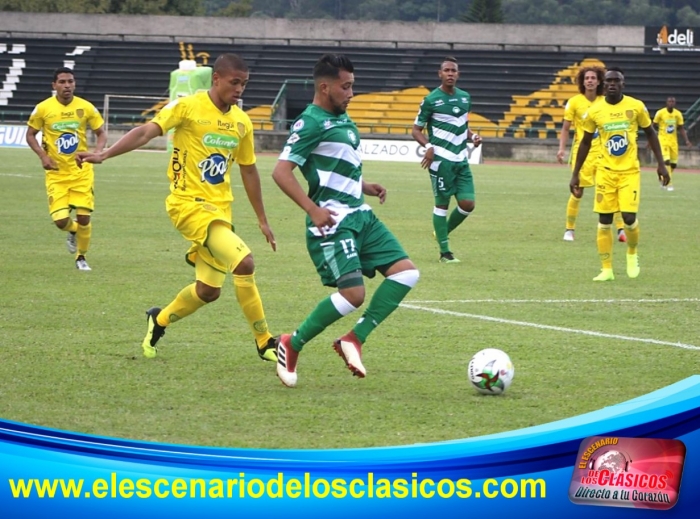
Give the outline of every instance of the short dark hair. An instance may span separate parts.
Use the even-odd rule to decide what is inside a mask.
[[[53,75],[53,82],[56,82],[60,74],[66,74],[64,73],[71,74],[75,79],[75,74],[73,70],[73,69],[63,66],[65,67],[60,67],[54,70]]]
[[[584,80],[587,73],[592,71],[595,72],[598,80],[598,85],[596,89],[596,95],[603,95],[603,85],[604,75],[605,71],[599,67],[583,67],[578,73],[576,77],[576,82],[578,86],[578,89],[581,94],[585,94],[585,89]]]
[[[319,59],[314,66],[313,77],[315,80],[321,78],[338,78],[341,70],[352,73],[355,70],[352,62],[346,55],[340,54],[324,54]]]
[[[607,72],[615,71],[623,75],[623,76],[625,75],[623,70],[619,67],[608,67],[606,71]]]
[[[224,53],[217,57],[214,63],[213,72],[221,73],[234,70],[244,72],[248,72],[248,66],[245,60],[236,54],[230,53]]]
[[[456,64],[458,64],[458,62],[456,58],[452,56],[447,56],[441,61],[440,66],[441,67],[444,62],[450,62]]]

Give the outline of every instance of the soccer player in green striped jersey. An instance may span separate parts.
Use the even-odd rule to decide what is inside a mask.
[[[304,345],[336,321],[354,311],[365,302],[364,276],[372,279],[377,271],[385,277],[375,292],[366,310],[351,330],[332,344],[353,375],[363,378],[367,375],[361,356],[362,346],[371,332],[392,313],[418,280],[419,272],[395,237],[375,215],[363,196],[376,196],[382,204],[386,197],[386,189],[380,185],[364,181],[359,150],[360,139],[358,129],[346,113],[347,106],[353,96],[354,70],[352,62],[342,54],[326,54],[321,57],[314,67],[315,92],[313,101],[293,123],[290,134],[273,172],[273,178],[280,188],[307,213],[305,225],[307,249],[324,286],[337,288],[336,292],[322,300],[292,334],[283,334],[278,341],[277,375],[285,386],[294,387],[297,383],[297,359]],[[296,178],[293,171],[297,166],[308,184],[308,195]]]
[[[464,221],[475,208],[475,197],[473,177],[468,161],[467,141],[471,140],[475,147],[481,144],[481,137],[468,128],[468,118],[471,107],[471,98],[469,93],[456,87],[459,72],[457,60],[452,57],[445,57],[438,72],[442,84],[426,96],[421,103],[412,131],[413,138],[427,149],[420,165],[429,170],[434,198],[433,221],[434,233],[440,249],[440,263],[459,263],[450,250],[448,235]],[[458,205],[447,218],[451,196],[456,198]],[[423,129],[427,127],[428,136],[423,135]]]

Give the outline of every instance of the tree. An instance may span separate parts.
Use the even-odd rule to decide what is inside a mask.
[[[235,1],[229,1],[227,6],[223,7],[215,13],[217,16],[236,17],[249,17],[251,14],[253,9],[252,4],[252,0],[239,0]]]
[[[469,7],[468,12],[459,18],[463,21],[471,23],[503,23],[504,17],[501,0],[473,0]]]

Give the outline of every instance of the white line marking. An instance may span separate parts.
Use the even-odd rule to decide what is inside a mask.
[[[465,303],[471,303],[518,304],[528,303],[539,304],[561,304],[568,303],[572,304],[581,303],[671,303],[700,302],[700,298],[666,298],[664,299],[483,299],[461,300],[426,300],[406,301],[406,303],[415,304]]]
[[[529,327],[540,329],[557,331],[598,337],[623,340],[675,347],[691,350],[695,350],[700,351],[700,346],[696,346],[688,344],[663,341],[612,334],[547,325],[533,323],[521,321],[505,319],[481,315],[458,312],[419,306],[411,304],[403,303],[399,306],[403,308],[425,311],[433,313],[461,317],[466,317],[486,321]]]

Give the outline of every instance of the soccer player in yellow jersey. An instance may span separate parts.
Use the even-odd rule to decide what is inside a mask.
[[[223,54],[214,62],[211,90],[174,100],[164,107],[152,121],[130,131],[111,147],[101,153],[80,153],[79,163],[98,163],[141,147],[154,138],[174,129],[173,149],[168,168],[170,194],[166,200],[166,209],[175,227],[192,244],[186,255],[186,261],[194,266],[196,281],[182,289],[172,302],[163,308],[152,308],[147,311],[147,333],[142,344],[143,354],[149,358],[157,356],[157,344],[169,325],[193,313],[206,304],[218,299],[228,271],[232,273],[236,296],[255,339],[257,353],[263,360],[276,361],[275,340],[269,330],[254,276],[255,265],[249,248],[233,230],[231,208],[232,197],[230,171],[234,162],[238,163],[246,194],[257,216],[259,227],[274,251],[276,247],[275,239],[266,217],[254,150],[253,128],[250,119],[237,105],[249,80],[248,67],[244,60],[235,54]]]
[[[579,93],[570,99],[566,104],[557,156],[559,163],[564,164],[565,150],[572,123],[575,129],[575,135],[570,155],[572,167],[583,135],[583,117],[593,103],[602,98],[604,70],[598,67],[583,67],[576,76]],[[600,144],[597,134],[594,134],[589,154],[581,170],[580,177],[580,189],[575,193],[571,193],[567,204],[565,233],[563,237],[564,241],[575,241],[575,226],[579,211],[584,188],[593,187],[601,151]],[[618,235],[618,240],[622,242],[626,240],[621,216],[619,212],[614,217]]]
[[[90,128],[97,137],[95,152],[102,152],[107,140],[107,135],[103,128],[104,122],[98,110],[88,101],[74,95],[76,84],[74,72],[71,68],[63,67],[54,71],[52,87],[56,94],[36,105],[28,121],[27,144],[39,157],[46,174],[45,179],[50,215],[56,227],[68,233],[66,243],[69,252],[75,255],[76,269],[83,271],[91,271],[86,259],[91,237],[91,213],[94,208],[94,176],[91,164],[79,169],[76,163],[76,153],[88,150],[86,130]],[[38,143],[37,136],[40,131],[42,135],[42,144]],[[76,216],[75,220],[70,217],[73,209]]]
[[[684,121],[682,113],[675,108],[676,102],[675,97],[668,97],[666,103],[666,107],[657,111],[653,119],[653,123],[658,131],[659,139],[665,163],[669,168],[669,172],[672,178],[673,173],[678,163],[678,133],[684,138],[686,146],[692,147],[684,127]],[[670,182],[666,188],[669,192],[675,190]]]
[[[611,68],[605,73],[604,82],[605,98],[592,105],[583,120],[584,134],[580,144],[570,184],[572,194],[580,190],[580,173],[590,149],[594,133],[599,132],[602,148],[602,158],[596,175],[594,211],[599,214],[597,237],[597,247],[602,266],[601,272],[593,281],[608,281],[614,279],[612,260],[613,235],[611,225],[615,211],[621,211],[627,237],[627,276],[635,279],[640,272],[637,250],[639,239],[639,224],[636,217],[640,201],[640,165],[638,157],[637,134],[639,127],[644,131],[658,164],[657,172],[665,186],[671,180],[664,163],[659,142],[645,105],[637,99],[622,94],[624,87],[624,74],[619,68]]]

